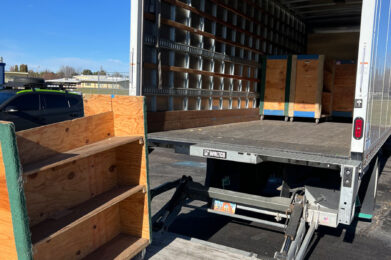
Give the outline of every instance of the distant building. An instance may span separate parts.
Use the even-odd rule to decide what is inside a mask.
[[[61,83],[66,84],[73,83],[71,84],[76,84],[77,88],[78,86],[79,88],[80,82],[78,79],[72,78],[61,78],[59,79],[45,80],[45,82],[50,83],[57,84],[61,84]]]
[[[78,75],[73,77],[73,79],[77,79],[79,82],[78,87],[85,88],[95,88],[114,89],[124,89],[128,88],[129,84],[129,79],[127,78],[119,77],[91,75]]]
[[[76,88],[91,88],[114,89],[124,89],[128,88],[129,84],[129,79],[120,77],[103,76],[93,75],[78,75],[71,78],[65,78],[50,80],[46,80],[46,82],[51,82],[57,84],[62,83],[66,84],[67,83],[72,83],[76,84]]]
[[[14,78],[23,77],[24,77],[24,78],[29,76],[29,73],[27,72],[5,72],[5,83],[10,82],[8,81],[13,81]]]
[[[7,65],[3,62],[3,58],[1,56],[0,58],[0,87],[2,87],[2,86],[5,82],[5,65]]]

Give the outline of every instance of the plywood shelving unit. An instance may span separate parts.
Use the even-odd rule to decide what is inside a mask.
[[[129,259],[138,253],[148,245],[150,240],[149,206],[144,121],[144,97],[115,97],[99,95],[86,97],[85,102],[86,117],[31,129],[15,133],[12,123],[4,122],[0,123],[0,134],[2,151],[1,180],[0,237],[0,259]]]

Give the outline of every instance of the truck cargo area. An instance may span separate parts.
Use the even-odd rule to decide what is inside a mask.
[[[151,191],[151,199],[168,191],[173,191],[173,197],[151,218],[154,231],[167,230],[182,207],[188,206],[189,201],[206,202],[206,212],[276,227],[284,231],[284,241],[280,250],[273,255],[277,259],[305,259],[308,246],[318,226],[337,227],[341,225],[351,225],[356,217],[372,219],[379,171],[379,152],[391,133],[389,97],[390,90],[389,59],[391,52],[389,37],[391,10],[389,1],[324,0],[320,1],[206,0],[162,0],[145,2],[141,35],[132,34],[141,41],[131,43],[131,58],[139,55],[131,72],[137,79],[135,90],[146,96],[150,152],[155,147],[174,148],[176,153],[206,158],[205,183],[195,182],[190,175],[162,184]]]
[[[188,147],[180,152],[196,155],[195,146],[221,150],[232,150],[239,153],[256,153],[263,160],[283,158],[282,163],[291,160],[340,165],[351,159],[352,123],[362,7],[362,1],[228,1],[217,1],[213,0],[195,1],[161,0],[145,2],[144,19],[142,86],[141,91],[147,98],[148,120],[150,143],[161,146]],[[333,65],[350,64],[349,70],[333,68],[330,76],[327,66],[327,60],[333,60]],[[285,85],[292,83],[284,73],[296,74],[296,87],[289,89]],[[267,58],[289,60],[287,65],[283,63],[267,63]],[[289,61],[290,55],[297,56],[297,63]],[[255,116],[254,109],[259,109],[259,117]],[[344,122],[332,118],[345,117]],[[317,125],[306,117],[316,119]],[[260,117],[266,116],[265,120],[254,120]],[[329,76],[334,79],[329,87]],[[283,122],[290,117],[294,122]],[[321,80],[314,76],[322,73]],[[375,112],[377,106],[371,104]],[[316,93],[310,89],[319,89]]]

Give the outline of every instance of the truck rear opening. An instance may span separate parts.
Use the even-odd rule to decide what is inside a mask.
[[[262,108],[261,114],[271,111],[277,113],[294,102],[296,107],[292,108],[291,118],[302,115],[306,116],[307,107],[319,105],[320,118],[324,116],[345,117],[352,118],[356,77],[362,5],[362,1],[308,1],[276,3],[272,1],[193,1],[165,0],[160,2],[148,1],[144,3],[142,47],[132,40],[132,59],[136,53],[133,45],[142,49],[142,67],[138,74],[135,66],[131,68],[135,78],[141,78],[140,92],[147,97],[149,116],[149,129],[154,132],[243,121],[255,120],[257,111]],[[296,97],[288,101],[287,97],[278,96],[277,90],[264,89],[268,81],[279,80],[272,77],[265,78],[266,83],[262,82],[267,72],[263,62],[264,58],[291,55],[297,55],[298,62],[295,70],[300,70],[300,56],[311,62],[311,56],[324,55],[324,59],[333,61],[337,86],[334,96],[334,107],[327,108],[327,95],[333,95],[321,89],[321,97],[313,100],[310,93],[305,92],[305,88],[318,86],[304,86],[304,91],[296,85]],[[209,111],[207,115],[196,115],[187,122],[176,123],[190,116],[190,111]],[[351,71],[342,69],[346,62],[353,64]],[[344,145],[351,141],[352,135],[347,136]],[[326,88],[326,74],[322,79],[324,83],[321,88]],[[280,110],[271,110],[267,107],[280,106]],[[314,134],[313,138],[327,131],[326,129]],[[344,84],[349,84],[354,87],[343,88]],[[354,152],[359,153],[360,149],[360,143]],[[322,142],[332,139],[320,137]],[[241,110],[242,117],[235,110]],[[290,126],[286,125],[288,136]],[[351,142],[363,141],[358,138]],[[226,114],[230,111],[236,115]],[[177,111],[188,111],[183,114]]]
[[[338,1],[334,0],[315,1],[217,0],[177,0],[143,1],[132,1],[131,60],[131,92],[145,95],[147,100],[149,139],[151,145],[171,147],[180,153],[207,158],[207,174],[205,186],[194,184],[190,178],[183,178],[159,188],[155,194],[177,186],[177,194],[154,220],[162,228],[173,207],[187,198],[213,202],[208,210],[217,214],[215,205],[226,205],[274,215],[280,221],[281,209],[288,207],[290,224],[281,227],[285,230],[286,239],[281,250],[275,257],[303,258],[310,238],[319,224],[334,227],[340,224],[350,224],[356,215],[371,216],[376,192],[379,151],[391,134],[390,78],[391,48],[390,30],[391,6],[389,0]]]

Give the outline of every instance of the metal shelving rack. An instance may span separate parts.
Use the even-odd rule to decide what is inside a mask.
[[[260,60],[261,55],[279,55],[304,52],[306,34],[305,25],[287,10],[276,4],[267,0],[199,0],[144,0],[144,18],[143,79],[142,94],[147,97],[147,107],[149,111],[198,110],[244,109],[257,107]]]

